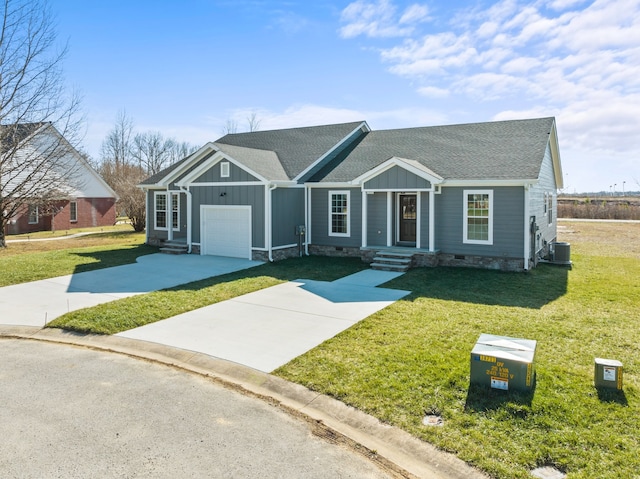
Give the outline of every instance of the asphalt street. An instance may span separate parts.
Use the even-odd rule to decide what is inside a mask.
[[[308,424],[294,418],[272,405],[225,388],[209,379],[169,367],[116,354],[65,345],[10,339],[0,339],[0,425],[0,478],[188,478],[392,478],[371,462],[349,449],[326,442],[313,435]]]

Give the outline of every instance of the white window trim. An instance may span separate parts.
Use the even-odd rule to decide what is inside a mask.
[[[171,196],[171,223],[173,231],[180,231],[180,194],[178,193],[171,193],[170,198]],[[177,205],[176,216],[176,226],[173,226],[173,198],[176,198]]]
[[[70,206],[69,213],[69,219],[70,223],[77,223],[78,219],[78,205],[77,201],[73,200],[69,202],[69,208]],[[75,205],[75,215],[71,214],[74,212],[74,207],[73,209],[72,205]]]
[[[220,177],[222,178],[226,178],[230,177],[230,162],[228,161],[222,161],[220,164]]]
[[[40,215],[39,212],[39,206],[37,205],[29,205],[27,213],[28,215],[28,224],[38,224]],[[35,221],[31,221],[31,209],[34,208],[35,216]]]
[[[170,224],[173,231],[180,231],[180,194],[175,192],[167,191],[154,191],[153,214],[154,229],[160,231],[168,231]],[[165,206],[166,204],[165,215],[166,227],[159,227],[157,224],[157,214],[158,210],[156,208],[157,202],[156,198],[160,195],[166,196]],[[177,198],[177,225],[173,227],[173,198]]]
[[[493,245],[493,190],[463,190],[463,244]],[[488,233],[488,240],[477,240],[468,238],[468,194],[484,194],[488,195],[489,199]]]
[[[169,205],[168,197],[169,193],[165,191],[159,192],[159,191],[154,192],[153,213],[154,229],[161,231],[167,231],[169,222],[169,209],[170,203]],[[157,213],[160,211],[165,211],[165,222],[167,226],[162,227],[158,226],[157,221]],[[157,196],[165,196],[165,209],[163,210],[157,210]]]
[[[330,190],[328,198],[328,235],[332,237],[350,237],[350,217],[351,209],[350,190]],[[347,203],[346,221],[347,231],[346,233],[336,233],[332,231],[332,218],[333,214],[332,209],[332,197],[335,195],[346,195]]]

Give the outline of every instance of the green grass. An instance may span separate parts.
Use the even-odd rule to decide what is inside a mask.
[[[526,274],[454,268],[415,269],[385,286],[413,291],[410,296],[375,314],[278,370],[275,374],[337,398],[462,458],[497,478],[530,478],[529,470],[539,465],[552,465],[567,473],[567,478],[637,478],[640,467],[640,386],[639,381],[640,331],[638,327],[640,299],[640,224],[565,223],[559,240],[571,242],[573,269],[543,265]],[[53,324],[76,330],[110,334],[292,279],[305,278],[329,281],[366,267],[358,261],[311,257],[284,261],[159,292],[133,297],[63,316]],[[470,351],[482,332],[537,340],[537,387],[531,394],[508,393],[469,386]],[[141,244],[122,244],[122,238],[111,238],[123,251],[112,251],[116,246],[90,246],[66,252],[67,271],[102,266],[124,255],[136,255]],[[602,392],[593,387],[594,357],[617,359],[624,363],[624,393]],[[0,265],[4,277],[24,264],[38,265],[38,256],[48,252],[22,252],[20,261],[11,264],[2,262],[21,253],[12,247],[0,253]],[[420,423],[427,412],[441,414],[445,421],[443,427],[429,428]],[[58,265],[46,254],[46,275],[51,275]]]
[[[77,238],[55,241],[20,243],[12,243],[5,249],[0,249],[0,287],[58,276],[136,262],[137,257],[147,254],[157,252],[157,248],[151,247],[144,244],[144,234],[128,232],[113,232]]]
[[[411,290],[412,294],[277,370],[277,375],[334,397],[424,439],[499,478],[530,478],[529,470],[537,466],[552,465],[567,473],[567,478],[634,478],[640,470],[640,426],[639,381],[640,333],[638,329],[640,298],[640,259],[636,256],[612,256],[608,247],[604,257],[592,254],[601,248],[577,244],[572,250],[573,270],[543,264],[527,275],[464,269],[415,269],[385,286]],[[537,340],[537,386],[533,394],[508,393],[469,386],[470,351],[482,332]],[[594,357],[616,358],[624,363],[624,393],[601,393],[593,387]],[[445,426],[431,429],[420,423],[426,412],[443,415]]]
[[[330,281],[350,274],[366,267],[359,259],[332,259],[316,257],[304,257],[266,264],[246,270],[207,279],[148,294],[131,297],[85,309],[70,312],[50,322],[47,326],[82,332],[101,334],[114,334],[209,305],[287,281],[301,278]]]

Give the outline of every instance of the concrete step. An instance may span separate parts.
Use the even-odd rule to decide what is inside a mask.
[[[167,254],[186,254],[188,251],[188,247],[186,243],[178,241],[165,241],[162,247],[159,248],[159,252]]]
[[[405,258],[401,258],[388,256],[377,256],[372,260],[375,262],[380,262],[394,264],[402,264],[411,263],[411,257]]]
[[[410,263],[397,264],[383,263],[374,262],[370,265],[372,269],[380,271],[403,272],[407,272],[410,268]]]

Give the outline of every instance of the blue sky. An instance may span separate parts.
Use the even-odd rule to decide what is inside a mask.
[[[366,120],[373,129],[381,129],[553,116],[557,118],[566,192],[605,191],[640,190],[640,0],[459,0],[419,2],[398,0],[316,1],[281,0],[50,0],[61,42],[68,42],[69,52],[64,65],[67,83],[82,94],[87,126],[85,148],[93,157],[99,157],[100,145],[121,110],[125,110],[139,131],[156,130],[180,140],[202,145],[221,136],[227,120],[236,120],[240,131],[246,130],[247,118],[255,112],[262,130],[360,120]]]

